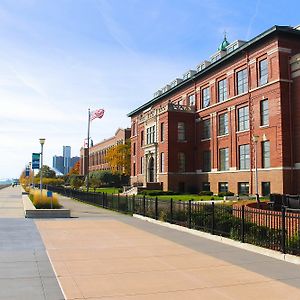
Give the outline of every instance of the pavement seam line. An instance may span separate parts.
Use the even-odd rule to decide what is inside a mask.
[[[36,259],[35,261],[38,272],[40,280],[42,285],[43,295],[45,300],[46,300],[46,296],[44,282],[43,282],[39,267],[38,262]]]
[[[62,285],[59,279],[58,274],[57,274],[51,259],[47,249],[45,249],[47,256],[49,260],[54,273],[60,288],[64,297],[64,299],[68,299],[67,298],[64,291],[62,287]]]

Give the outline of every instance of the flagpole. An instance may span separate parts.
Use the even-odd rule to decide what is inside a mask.
[[[87,192],[89,192],[89,155],[90,139],[90,107],[88,110],[88,125],[87,142],[87,169],[86,186]]]

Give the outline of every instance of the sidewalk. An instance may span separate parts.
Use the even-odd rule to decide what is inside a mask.
[[[37,300],[45,299],[50,300],[55,300],[64,299],[56,278],[50,263],[43,243],[34,221],[29,219],[25,219],[24,214],[21,195],[21,189],[18,187],[10,187],[0,190],[0,299]]]
[[[62,197],[61,201],[66,208],[70,207],[75,218],[68,220],[40,220],[36,222],[59,280],[67,299],[205,299],[300,299],[300,267],[298,266],[195,236],[153,224],[128,216],[101,209]]]
[[[8,188],[1,189],[0,192],[0,217],[3,218],[24,218],[24,214],[20,187],[6,187]]]

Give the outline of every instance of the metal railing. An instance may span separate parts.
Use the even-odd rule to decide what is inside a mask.
[[[145,196],[123,196],[119,194],[96,193],[80,191],[61,187],[48,186],[48,190],[85,202],[94,204],[104,208],[114,210],[128,214],[137,214],[163,221],[225,237],[251,244],[295,255],[300,255],[300,237],[299,233],[300,225],[300,213],[286,211],[285,206],[279,211],[256,209],[246,206],[231,205],[211,203],[204,203],[191,201],[160,200],[157,198],[149,198]]]

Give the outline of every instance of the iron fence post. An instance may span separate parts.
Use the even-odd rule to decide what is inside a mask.
[[[246,206],[242,205],[242,217],[241,232],[241,240],[243,244],[245,241],[245,207]]]
[[[191,224],[192,226],[191,221],[191,204],[192,200],[189,200],[188,203],[188,228],[191,228]]]
[[[173,200],[171,197],[170,204],[170,223],[173,223]]]
[[[119,212],[120,208],[119,210],[120,199],[120,196],[118,192],[117,199],[117,209]]]
[[[104,208],[105,207],[104,204],[104,199],[105,195],[104,197],[104,192],[102,192],[102,207]]]
[[[143,197],[143,216],[146,216],[146,207],[145,198],[145,194]]]
[[[127,193],[125,197],[126,201],[126,212],[130,211],[129,210],[128,208],[129,206],[129,202],[130,196],[129,199]]]
[[[285,206],[282,206],[282,227],[281,244],[281,248],[283,249],[281,249],[284,254],[286,253],[286,225],[285,227],[286,211]]]
[[[135,195],[132,195],[132,213],[135,213]]]
[[[155,218],[157,221],[158,217],[158,199],[156,195],[155,202]]]
[[[212,202],[212,234],[214,234],[215,230],[215,204],[216,203]]]

